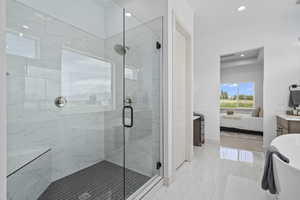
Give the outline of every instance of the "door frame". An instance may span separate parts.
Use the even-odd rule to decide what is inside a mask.
[[[175,99],[174,96],[174,92],[176,88],[174,88],[174,84],[176,80],[174,78],[174,63],[175,61],[174,56],[175,40],[175,36],[176,30],[180,32],[186,39],[186,79],[185,77],[186,83],[186,89],[185,93],[186,99],[186,124],[185,128],[186,130],[185,137],[186,135],[185,156],[185,161],[183,165],[187,162],[191,162],[193,155],[193,122],[192,118],[193,114],[193,82],[192,49],[192,38],[190,34],[184,26],[180,19],[179,19],[173,10],[172,19],[173,17],[172,30],[173,35],[172,40],[173,47],[172,50],[172,98],[172,108],[173,106],[172,115],[172,121],[174,122],[174,103]],[[172,153],[173,151],[172,161],[173,168],[172,170],[174,175],[173,180],[174,180],[176,172],[175,157],[176,155],[174,154],[175,150],[175,139],[174,134],[172,136]],[[172,125],[172,134],[175,127],[173,122]]]

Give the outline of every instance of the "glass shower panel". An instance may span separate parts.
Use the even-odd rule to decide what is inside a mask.
[[[123,151],[124,147],[122,119],[123,95],[123,56],[118,53],[116,44],[123,44],[123,14],[123,10],[111,1],[97,0],[93,1],[81,0],[76,1],[64,0],[7,0],[7,26],[6,41],[8,69],[7,75],[8,81],[8,168],[7,177],[8,191],[7,196],[9,200],[63,200],[71,199],[86,200],[90,199],[107,200],[115,200],[124,199],[124,184]]]
[[[138,21],[129,11],[125,11],[125,44],[126,52],[124,70],[125,93],[124,100],[125,110],[124,108],[125,118],[125,167],[126,195],[131,194],[133,189],[129,187],[133,182],[141,188],[143,186],[153,178],[161,175],[161,138],[161,89],[160,84],[161,76],[162,42],[162,18],[158,18],[151,21],[144,22]],[[138,172],[139,176],[131,172]]]

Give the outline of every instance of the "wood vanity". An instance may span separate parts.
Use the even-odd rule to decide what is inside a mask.
[[[300,116],[281,115],[280,115],[278,115],[277,118],[277,136],[284,135],[292,133],[299,133],[300,135]]]

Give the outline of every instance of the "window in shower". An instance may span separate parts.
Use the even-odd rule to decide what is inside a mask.
[[[24,33],[20,32],[19,33],[15,32],[10,32],[6,33],[6,50],[7,54],[15,55],[33,59],[38,57],[38,41],[35,39],[25,36]]]
[[[64,49],[62,52],[62,94],[66,96],[68,100],[70,107],[75,106],[80,109],[80,105],[84,106],[85,112],[88,106],[90,108],[94,111],[111,110],[113,106],[113,96],[112,82],[113,78],[112,76],[113,68],[113,64],[100,58],[88,55],[83,54],[76,51]]]

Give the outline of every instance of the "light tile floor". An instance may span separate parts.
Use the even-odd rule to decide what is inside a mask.
[[[175,182],[168,187],[163,187],[153,196],[153,200],[269,200],[273,198],[260,188],[260,184],[262,175],[264,160],[264,155],[262,152],[252,151],[229,147],[230,145],[224,147],[218,144],[205,144],[205,147],[194,147],[194,157],[193,162],[187,163],[180,168],[177,173]]]

